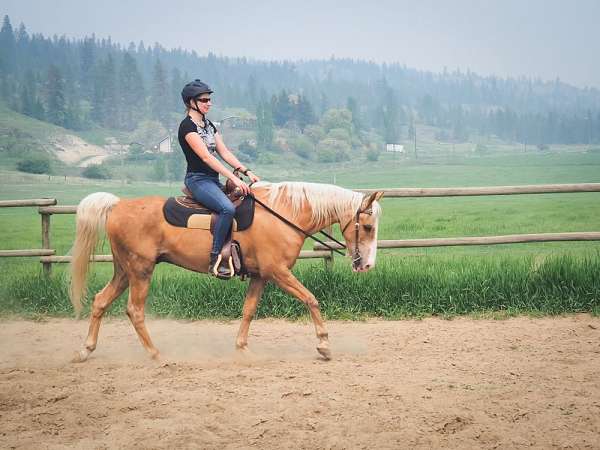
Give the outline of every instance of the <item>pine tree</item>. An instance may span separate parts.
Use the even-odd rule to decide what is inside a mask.
[[[398,142],[399,136],[399,108],[395,93],[395,92],[392,88],[388,88],[387,91],[382,109],[384,133],[384,138],[387,143],[394,143]]]
[[[354,97],[347,97],[346,108],[351,112],[352,116],[352,123],[355,131],[358,132],[360,131],[362,127],[360,118],[360,114],[357,102]]]
[[[273,95],[271,99],[271,109],[272,113],[273,121],[275,125],[280,127],[284,126],[290,117],[290,113],[289,101],[287,93],[285,90],[282,90],[279,95]]]
[[[154,66],[153,75],[153,82],[151,96],[151,112],[153,117],[167,127],[168,127],[168,97],[169,87],[167,81],[165,71],[160,59],[157,58]]]
[[[246,96],[247,100],[246,104],[249,110],[252,110],[256,108],[258,100],[258,94],[257,83],[256,79],[254,75],[250,75],[247,80],[246,89]]]
[[[0,30],[0,53],[2,56],[1,60],[2,64],[0,67],[0,74],[5,73],[5,74],[14,72],[16,67],[16,42],[14,32],[8,15],[4,16],[3,24]]]
[[[124,52],[119,74],[119,91],[120,95],[119,100],[121,116],[121,127],[127,130],[134,130],[145,112],[143,106],[145,96],[143,82],[141,75],[137,67],[136,61],[129,52]]]
[[[273,137],[273,116],[270,102],[259,102],[256,113],[257,119],[257,145],[258,151],[270,149],[272,147]]]
[[[28,70],[25,75],[20,91],[20,97],[21,103],[20,112],[31,117],[36,117],[35,113],[37,93],[36,95],[36,84],[34,75],[32,71]]]
[[[180,111],[183,109],[183,105],[181,95],[181,91],[185,83],[185,82],[180,70],[176,67],[171,70],[170,93],[169,91],[170,102],[169,106],[171,111]]]
[[[48,94],[47,99],[47,103],[48,107],[47,112],[48,120],[53,123],[60,126],[66,126],[66,121],[67,113],[65,97],[65,91],[64,80],[58,67],[53,64],[49,66],[47,78],[47,90]]]
[[[307,125],[312,124],[316,122],[316,120],[312,106],[306,97],[302,96],[299,96],[298,103],[296,106],[296,118],[299,128],[303,132]]]
[[[110,128],[120,128],[119,101],[117,78],[117,73],[114,59],[110,53],[109,53],[106,60],[103,65],[105,84],[105,88],[103,104],[103,125]]]
[[[85,37],[80,47],[80,78],[79,83],[81,87],[81,91],[85,99],[92,99],[94,92],[94,84],[92,81],[94,74],[94,70],[96,46],[95,38],[92,34],[92,37]]]
[[[103,68],[101,62],[97,62],[94,66],[91,76],[92,76],[91,103],[91,110],[90,114],[92,119],[97,125],[101,125],[104,121],[104,116],[105,86],[105,80]]]
[[[31,56],[28,47],[30,42],[30,38],[25,26],[22,22],[16,34],[16,50],[17,64],[22,68],[31,66],[30,65]]]

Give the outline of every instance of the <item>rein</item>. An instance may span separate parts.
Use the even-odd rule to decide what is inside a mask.
[[[323,241],[308,233],[272,209],[257,198],[251,193],[247,195],[252,197],[255,201],[273,215],[291,227],[300,232],[307,237],[312,239],[328,248],[329,250],[334,251],[343,256],[345,256],[345,254],[339,250],[332,247]],[[339,245],[343,248],[346,248],[346,245],[340,242],[331,236],[327,233],[322,230],[318,232],[321,233]],[[358,244],[356,244],[356,253],[358,250]],[[358,226],[356,229],[356,233],[358,236]],[[357,211],[357,219],[359,213],[361,213]]]

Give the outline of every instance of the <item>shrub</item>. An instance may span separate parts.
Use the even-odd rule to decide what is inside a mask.
[[[249,157],[251,159],[256,159],[258,155],[257,147],[251,143],[247,140],[245,140],[240,143],[238,147],[238,150]]]
[[[475,152],[479,154],[484,154],[488,152],[488,149],[486,145],[481,143],[478,143],[475,148]]]
[[[317,160],[320,162],[327,163],[334,162],[335,160],[335,154],[333,150],[331,149],[326,149],[320,148],[317,152]]]
[[[306,159],[310,159],[310,158],[314,151],[314,146],[309,138],[305,136],[298,136],[293,139],[289,141],[289,145],[292,151],[296,154],[302,158]]]
[[[338,162],[350,160],[350,153],[351,149],[348,142],[341,140],[326,138],[319,143],[317,157],[320,162]]]
[[[105,166],[99,165],[90,165],[83,170],[82,175],[83,177],[93,179],[109,179],[111,176],[109,170]]]
[[[51,163],[50,158],[44,155],[35,155],[22,160],[17,162],[17,170],[28,173],[41,174],[49,174],[51,171]]]
[[[541,151],[548,151],[550,149],[548,145],[543,143],[541,143],[537,145],[538,150]]]
[[[305,129],[303,134],[309,138],[312,142],[316,144],[317,143],[321,140],[325,138],[325,132],[321,126],[315,125],[310,125],[305,128]]]
[[[378,150],[371,148],[366,151],[366,156],[368,161],[377,161],[380,155],[380,153]]]
[[[348,129],[340,128],[333,128],[328,132],[327,137],[328,139],[343,140],[341,141],[351,142],[351,138],[352,138],[351,134]]]
[[[274,163],[274,156],[268,153],[260,153],[258,156],[257,162],[260,164],[265,164],[265,165]]]

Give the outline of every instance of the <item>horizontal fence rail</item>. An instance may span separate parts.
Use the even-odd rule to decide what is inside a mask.
[[[77,211],[77,205],[66,205],[64,206],[52,206],[40,207],[38,211],[41,214],[75,214]]]
[[[330,251],[312,250],[304,250],[299,254],[299,259],[320,258],[330,258]],[[70,263],[72,260],[72,256],[44,256],[39,259],[43,263]],[[90,261],[95,262],[113,262],[113,255],[93,255],[90,259]]]
[[[485,245],[508,244],[520,243],[543,242],[570,241],[595,241],[600,240],[600,232],[570,232],[566,233],[524,234],[497,236],[475,237],[441,238],[417,239],[395,240],[379,240],[377,247],[381,249],[388,248],[412,248],[427,247],[450,246]],[[318,250],[324,250],[328,248],[323,245],[318,243],[313,247]],[[326,244],[334,248],[344,248],[333,242],[326,242]]]
[[[575,184],[557,184],[506,186],[435,188],[397,188],[375,189],[356,189],[357,192],[368,193],[383,191],[386,198],[452,197],[467,196],[577,193],[600,192],[600,183],[579,183]],[[571,241],[600,241],[600,232],[570,232],[560,233],[515,234],[511,235],[496,236],[384,240],[378,240],[378,249],[478,245],[489,245],[540,242]],[[42,249],[0,250],[0,257],[39,257],[46,274],[50,273],[52,263],[70,263],[73,257],[67,255],[61,256],[55,254],[55,250],[51,248],[50,237],[50,217],[55,214],[76,214],[77,205],[57,205],[57,200],[50,198],[14,200],[0,200],[0,207],[38,207],[42,225]],[[304,250],[300,252],[299,259],[322,258],[328,265],[333,259],[333,252],[322,244],[316,243],[312,250]],[[97,262],[112,262],[112,255],[93,255],[90,260]],[[326,242],[330,247],[338,249],[343,247],[333,242]]]
[[[566,193],[600,192],[600,183],[583,183],[581,184],[556,184],[534,185],[508,186],[474,187],[438,188],[397,188],[375,189],[357,189],[358,192],[369,193],[380,191],[384,191],[384,197],[390,198],[405,197],[434,197],[467,196],[506,195],[531,194]]]
[[[43,206],[56,205],[57,201],[56,199],[44,198],[46,199],[40,199],[18,200],[4,200],[0,201],[0,207],[16,207],[39,206]]]
[[[19,257],[40,256],[49,256],[55,254],[55,250],[51,249],[24,249],[22,250],[0,250],[0,257]]]

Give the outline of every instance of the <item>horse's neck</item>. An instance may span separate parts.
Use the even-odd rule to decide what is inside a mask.
[[[318,221],[314,220],[312,209],[310,204],[305,200],[302,205],[299,212],[294,219],[291,220],[293,223],[307,233],[312,234],[332,226],[333,224],[340,223],[341,227],[351,219],[351,214],[345,215],[339,218],[332,207],[330,214],[325,214],[325,217]],[[283,216],[291,219],[293,215],[292,212],[291,205],[284,201],[283,203],[279,203],[276,208]],[[259,188],[256,192],[262,197],[268,195]]]
[[[314,222],[307,223],[305,230],[310,234],[312,234],[328,228],[337,223],[339,223],[341,228],[343,226],[345,219],[344,217],[340,218],[333,214],[323,220],[318,223],[312,223]]]

